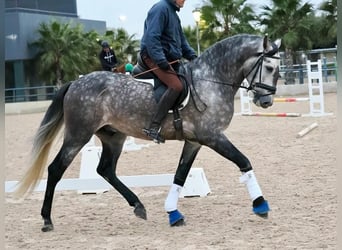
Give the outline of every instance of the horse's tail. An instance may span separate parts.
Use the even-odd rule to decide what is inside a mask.
[[[62,126],[64,121],[63,103],[64,97],[70,86],[71,82],[62,86],[58,91],[54,97],[52,102],[48,108],[38,130],[35,135],[33,143],[32,153],[31,158],[31,165],[30,167],[22,179],[18,183],[14,192],[15,196],[20,197],[29,192],[32,192],[36,185],[38,181],[42,176],[44,172],[44,166],[46,166],[47,161],[49,154],[50,149],[54,140]]]

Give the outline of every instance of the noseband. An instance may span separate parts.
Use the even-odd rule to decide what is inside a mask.
[[[281,58],[277,56],[273,56],[278,52],[278,48],[273,42],[272,44],[272,50],[271,50],[267,52],[263,52],[257,53],[257,57],[258,55],[259,57],[251,69],[246,76],[246,78],[255,70],[250,84],[248,87],[244,87],[249,91],[250,90],[255,91],[255,88],[259,88],[264,89],[268,91],[268,93],[260,96],[264,96],[271,95],[275,94],[276,90],[276,87],[265,84],[261,82],[262,68],[264,58],[270,58],[279,59]],[[254,81],[259,70],[260,72],[259,77],[259,81]]]

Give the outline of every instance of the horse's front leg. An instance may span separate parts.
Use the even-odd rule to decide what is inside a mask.
[[[197,154],[201,147],[200,143],[185,141],[182,153],[176,172],[173,183],[171,187],[165,202],[165,209],[169,216],[169,222],[171,226],[179,226],[184,225],[184,216],[178,211],[177,206],[179,195],[184,184],[186,180],[188,174]]]
[[[205,145],[209,147],[224,157],[233,162],[238,166],[242,174],[240,178],[240,182],[246,184],[248,191],[250,197],[253,203],[253,212],[258,215],[264,218],[267,218],[270,209],[268,203],[264,198],[260,187],[258,183],[250,162],[247,157],[240,152],[228,139],[222,132],[218,134],[206,134],[206,136],[200,139],[201,144]]]

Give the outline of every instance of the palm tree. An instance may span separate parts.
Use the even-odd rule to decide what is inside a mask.
[[[246,0],[207,0],[201,8],[201,18],[206,26],[200,28],[203,30],[201,38],[213,40],[212,43],[222,39],[226,37],[234,35],[240,33],[255,33],[257,32],[251,23],[257,19],[251,5],[246,4]]]
[[[322,19],[324,20],[325,28],[321,30],[323,31],[322,32],[321,36],[325,38],[325,40],[329,43],[337,44],[337,0],[329,0],[322,3],[319,8],[323,12]]]
[[[83,34],[84,44],[83,43],[84,48],[83,52],[87,54],[86,58],[87,60],[87,64],[84,70],[83,74],[84,74],[97,70],[101,70],[102,68],[98,57],[99,51],[99,46],[98,42],[99,38],[99,34],[98,33],[94,31],[90,31]]]
[[[185,27],[183,27],[183,30],[184,34],[188,41],[190,46],[196,50],[197,46],[197,45],[196,28],[194,28],[189,25]],[[200,42],[202,42],[201,40]]]
[[[60,88],[64,82],[76,79],[81,74],[87,73],[94,64],[94,57],[89,55],[89,53],[93,53],[96,45],[95,40],[92,43],[88,38],[94,39],[95,33],[91,32],[84,34],[80,25],[76,25],[72,28],[70,23],[61,23],[57,21],[52,21],[49,23],[42,23],[39,25],[38,32],[40,36],[39,39],[31,43],[31,45],[36,47],[38,51],[36,58],[38,65],[40,75],[42,79]]]
[[[266,26],[265,30],[271,37],[282,38],[282,44],[285,48],[285,63],[286,67],[285,78],[285,84],[294,84],[293,60],[295,51],[302,49],[311,49],[312,43],[310,39],[310,33],[312,33],[311,26],[308,18],[312,11],[312,5],[308,3],[301,4],[301,0],[272,0],[271,6],[262,6],[263,11],[261,15],[261,24]]]
[[[311,28],[310,29],[314,31],[309,35],[310,41],[311,39],[312,47],[313,49],[328,48],[334,47],[337,43],[337,39],[336,34],[334,36],[332,31],[333,29],[333,24],[327,20],[325,13],[318,15],[312,14],[308,17]]]

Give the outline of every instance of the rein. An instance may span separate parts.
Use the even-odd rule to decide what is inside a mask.
[[[157,69],[159,69],[159,67],[155,67],[150,69],[149,69],[142,72],[134,75],[133,78],[137,78],[138,76],[143,75],[149,72],[153,71]],[[171,65],[180,61],[181,60],[175,60],[171,62],[169,62],[169,65]]]
[[[248,76],[255,70],[251,83],[249,86],[245,86],[240,84],[239,88],[243,88],[247,90],[247,91],[254,90],[255,87],[264,89],[268,91],[270,93],[263,95],[263,96],[275,94],[276,90],[276,87],[265,84],[261,82],[261,74],[262,66],[264,59],[265,58],[269,58],[280,59],[280,57],[276,56],[273,55],[278,52],[278,47],[274,44],[272,42],[272,50],[271,50],[267,52],[260,52],[255,55],[259,56],[259,57],[251,69],[247,74],[246,77]],[[222,81],[211,80],[200,78],[195,78],[198,80],[204,80],[223,85],[234,86],[236,85],[233,83],[222,82]],[[253,83],[259,70],[260,68],[259,81],[253,84]]]
[[[276,91],[276,87],[265,84],[261,82],[262,68],[263,62],[265,58],[270,58],[279,59],[281,58],[277,56],[273,56],[278,52],[278,48],[273,42],[272,45],[272,49],[269,51],[256,53],[255,57],[256,56],[260,56],[259,57],[256,61],[253,66],[250,70],[245,77],[245,78],[252,74],[253,70],[255,70],[251,82],[249,86],[245,86],[240,83],[240,86],[237,88],[242,88],[247,90],[248,91],[252,90],[251,91],[255,90],[255,88],[260,88],[265,90],[269,92],[266,94],[260,95],[262,96],[273,95]],[[194,79],[208,81],[219,84],[223,85],[232,86],[232,87],[236,85],[235,83],[229,83],[220,81],[204,79],[205,78],[196,78]],[[137,74],[132,77],[136,78],[139,76],[155,70],[159,68],[160,67],[156,67],[144,71]],[[195,90],[194,85],[193,87],[190,80],[190,91],[194,96],[199,98],[197,93]],[[175,60],[173,61],[168,63],[171,65],[180,62],[180,60]],[[260,71],[259,77],[259,81],[255,82],[254,81],[259,71]],[[191,78],[193,78],[192,75],[192,70],[190,65],[190,70]],[[204,103],[199,99],[200,103]],[[184,75],[180,74],[181,76],[185,77]],[[182,63],[181,66],[183,66]]]

